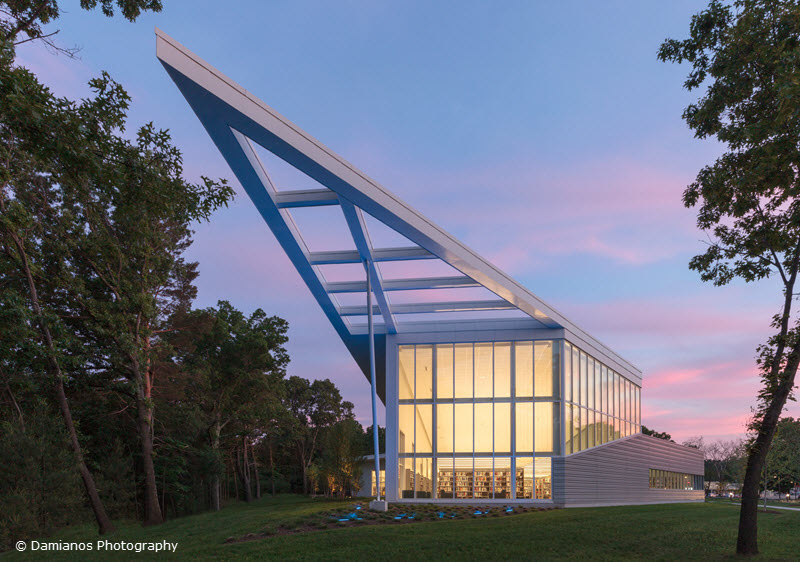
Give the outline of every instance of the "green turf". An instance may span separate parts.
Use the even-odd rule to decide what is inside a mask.
[[[264,539],[226,545],[225,538],[260,532],[284,522],[296,522],[324,511],[348,506],[351,502],[327,502],[295,496],[284,496],[275,499],[267,498],[249,505],[232,505],[217,513],[208,513],[177,519],[156,527],[144,528],[135,523],[123,523],[109,540],[178,542],[177,557],[184,559],[289,559],[364,560],[377,557],[380,561],[441,559],[484,560],[518,559],[643,560],[714,560],[732,557],[739,511],[735,506],[713,503],[555,510],[492,518],[365,526],[321,531],[292,535],[278,535]],[[765,513],[759,516],[761,553],[765,559],[797,560],[800,555],[800,512]],[[29,553],[8,553],[5,557],[10,559],[86,559],[110,558],[107,553]],[[83,525],[63,530],[45,541],[97,540],[93,527]],[[139,559],[154,559],[152,555],[144,554]],[[127,553],[123,559],[138,558]]]

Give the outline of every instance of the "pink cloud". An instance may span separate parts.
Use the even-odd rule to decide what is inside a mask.
[[[523,264],[528,268],[531,260],[574,254],[596,255],[618,263],[636,265],[662,260],[694,247],[697,236],[692,211],[683,208],[680,198],[684,187],[691,179],[661,168],[623,159],[579,162],[570,169],[530,160],[517,159],[510,161],[445,172],[437,170],[409,174],[407,170],[389,170],[387,185],[411,203],[425,201],[418,208],[481,252],[513,271]]]
[[[663,367],[645,374],[642,396],[643,423],[649,427],[671,433],[676,440],[683,440],[691,436],[702,435],[708,440],[739,438],[744,435],[762,384],[754,362],[736,356],[722,361],[710,354],[705,358],[697,359],[689,366]],[[796,403],[788,403],[784,415],[800,416],[800,406]]]

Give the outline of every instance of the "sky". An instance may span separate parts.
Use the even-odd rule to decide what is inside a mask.
[[[701,1],[519,1],[489,2],[249,1],[225,2],[165,0],[163,13],[142,15],[135,23],[81,10],[77,1],[63,1],[64,14],[52,28],[60,45],[81,47],[78,60],[55,55],[38,45],[21,46],[17,62],[34,70],[57,94],[76,99],[90,95],[86,81],[106,70],[133,95],[128,132],[149,121],[168,131],[184,155],[185,175],[194,180],[202,175],[229,178],[239,195],[207,224],[198,225],[189,257],[200,262],[197,307],[213,306],[222,298],[248,313],[258,307],[289,320],[290,375],[331,379],[354,405],[358,420],[370,424],[370,386],[155,55],[154,27],[159,27],[502,269],[535,294],[644,371],[643,425],[670,433],[677,442],[699,434],[710,440],[743,437],[759,387],[754,351],[770,334],[769,321],[780,305],[780,287],[774,280],[714,288],[687,267],[692,256],[703,251],[706,235],[695,227],[695,211],[683,207],[680,195],[700,170],[724,151],[714,140],[696,140],[681,118],[682,110],[698,96],[681,88],[689,68],[657,61],[656,53],[663,39],[686,37],[691,16],[704,7]],[[786,415],[800,416],[800,406],[790,402]]]

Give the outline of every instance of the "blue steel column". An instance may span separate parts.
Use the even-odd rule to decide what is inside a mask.
[[[370,368],[372,412],[373,422],[373,438],[375,469],[376,495],[376,500],[380,500],[381,495],[380,492],[380,473],[379,442],[377,418],[376,374],[375,359],[374,336],[371,281],[370,270],[370,265],[368,260],[364,260],[365,269],[367,281],[367,306]]]

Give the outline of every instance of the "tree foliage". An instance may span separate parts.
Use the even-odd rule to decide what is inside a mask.
[[[0,548],[10,548],[13,543],[19,540],[36,538],[41,532],[69,524],[76,515],[80,516],[82,508],[81,488],[74,457],[70,452],[68,436],[56,413],[43,400],[37,399],[27,410],[27,422],[24,427],[14,422],[0,422],[0,493],[3,498],[3,508],[0,512]]]
[[[0,3],[0,43],[5,50],[30,41],[41,41],[54,50],[71,56],[77,52],[77,48],[63,47],[54,42],[53,37],[58,34],[58,30],[45,29],[47,25],[53,23],[61,15],[62,11],[58,0],[7,0]],[[113,17],[117,9],[127,21],[134,21],[145,11],[160,12],[162,8],[161,0],[80,0],[80,8],[90,10],[99,6],[104,16]]]
[[[92,95],[78,102],[54,96],[31,72],[15,64],[15,48],[24,42],[39,41],[70,55],[73,51],[55,44],[51,27],[62,11],[56,0],[0,1],[0,428],[0,490],[5,504],[0,519],[0,542],[38,535],[54,527],[82,520],[91,505],[101,532],[113,530],[111,517],[134,517],[146,523],[216,507],[225,502],[260,497],[265,480],[272,492],[351,493],[356,489],[366,436],[333,382],[286,376],[288,323],[259,309],[247,315],[223,300],[214,308],[192,310],[199,265],[185,258],[196,223],[209,220],[214,210],[230,201],[232,191],[226,182],[204,178],[195,184],[184,179],[181,154],[168,135],[150,122],[127,134],[128,93],[106,73],[91,81]],[[160,11],[160,0],[81,0],[81,7],[133,20],[144,11]],[[319,470],[313,487],[307,473]]]
[[[751,427],[756,436],[751,445],[745,478],[737,551],[742,554],[757,554],[757,506],[759,477],[783,407],[792,394],[800,355],[800,333],[797,310],[793,308],[800,260],[800,94],[800,4],[795,0],[737,0],[731,3],[712,0],[707,8],[692,18],[687,40],[665,40],[659,51],[660,60],[691,64],[691,70],[683,86],[690,91],[702,89],[701,97],[685,109],[683,117],[698,138],[715,137],[728,150],[712,164],[704,167],[682,196],[686,207],[697,207],[697,225],[710,236],[706,250],[692,259],[689,265],[706,281],[723,286],[738,278],[750,283],[774,276],[780,280],[781,295],[772,323],[775,332],[758,350],[758,365],[763,382]]]
[[[671,435],[665,432],[659,432],[655,430],[645,427],[647,426],[642,426],[642,433],[656,438],[668,441],[672,441]]]
[[[791,417],[781,418],[777,428],[774,441],[767,458],[766,466],[767,476],[767,487],[778,492],[787,493],[796,487],[800,486],[800,419],[795,419]]]

